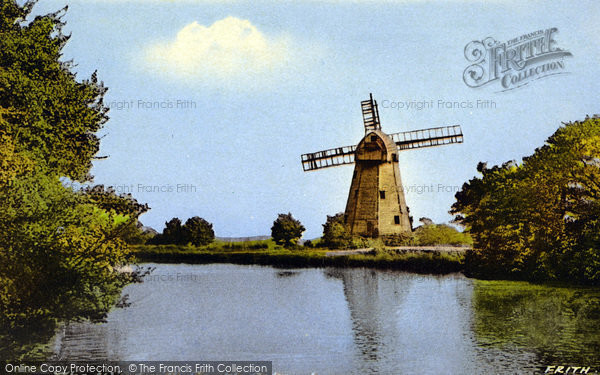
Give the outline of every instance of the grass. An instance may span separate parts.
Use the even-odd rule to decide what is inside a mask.
[[[237,242],[215,242],[209,245],[201,247],[169,245],[141,245],[133,246],[134,253],[140,262],[179,263],[203,264],[212,263],[225,263],[270,265],[278,267],[368,267],[384,269],[395,269],[420,273],[441,274],[463,271],[462,256],[454,254],[446,254],[442,252],[416,253],[400,254],[396,252],[379,247],[368,253],[333,256],[328,256],[329,249],[300,247],[296,249],[285,249],[275,244],[270,240],[265,241]]]

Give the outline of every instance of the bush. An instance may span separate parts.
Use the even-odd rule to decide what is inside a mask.
[[[418,227],[415,231],[414,236],[417,244],[422,246],[439,245],[472,245],[472,240],[468,233],[458,231],[457,229],[449,225],[443,224],[429,224]]]
[[[382,236],[383,241],[386,246],[413,246],[417,244],[416,238],[412,232],[407,232],[405,233]]]
[[[349,247],[352,242],[352,237],[349,232],[345,223],[343,213],[339,213],[333,216],[327,216],[326,222],[323,226],[323,236],[322,238],[323,246],[333,249],[343,249]]]

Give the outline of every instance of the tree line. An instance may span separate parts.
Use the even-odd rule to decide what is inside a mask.
[[[214,241],[215,235],[213,228],[213,224],[195,215],[194,217],[190,218],[182,225],[181,220],[176,217],[165,223],[165,227],[161,233],[148,240],[148,244],[167,244],[184,245],[189,244],[195,246],[202,246],[207,245]]]

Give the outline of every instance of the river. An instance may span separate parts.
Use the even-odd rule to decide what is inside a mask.
[[[104,324],[73,323],[63,326],[53,341],[53,359],[84,360],[98,359],[121,360],[180,360],[184,361],[227,360],[273,361],[273,370],[280,374],[499,374],[532,373],[538,366],[561,365],[595,366],[600,364],[600,290],[589,288],[567,288],[532,285],[518,282],[480,281],[467,278],[460,274],[426,275],[360,268],[280,269],[270,267],[221,264],[199,265],[173,264],[152,264],[156,268],[144,283],[131,285],[125,288],[130,306],[113,310]]]

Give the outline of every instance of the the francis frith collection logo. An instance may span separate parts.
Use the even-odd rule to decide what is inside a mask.
[[[471,63],[464,71],[463,78],[466,85],[474,88],[494,83],[500,85],[500,91],[506,91],[521,87],[537,79],[553,75],[566,73],[564,58],[573,56],[570,52],[558,47],[554,38],[558,31],[557,27],[544,30],[538,30],[507,41],[502,43],[491,37],[486,38],[480,41],[473,41],[467,44],[464,51],[465,58]]]

